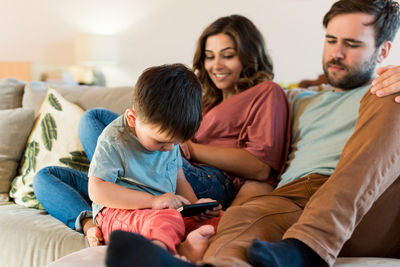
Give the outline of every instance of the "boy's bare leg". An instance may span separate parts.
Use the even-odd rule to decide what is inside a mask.
[[[204,225],[189,233],[185,241],[180,244],[177,248],[177,251],[179,255],[183,256],[189,260],[189,261],[194,262],[201,260],[209,244],[210,238],[214,235],[215,231],[213,226],[209,225]]]
[[[103,236],[101,230],[93,223],[93,219],[91,218],[85,218],[81,221],[83,232],[87,237],[88,241],[90,247],[98,246],[103,244]]]

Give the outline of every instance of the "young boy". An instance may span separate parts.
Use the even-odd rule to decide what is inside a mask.
[[[93,212],[94,220],[100,228],[107,244],[109,235],[113,230],[121,230],[138,233],[151,240],[156,244],[174,253],[183,254],[191,260],[196,260],[196,252],[187,255],[186,251],[207,246],[209,237],[213,235],[215,230],[212,225],[204,225],[189,234],[185,242],[181,243],[185,236],[185,224],[181,215],[176,209],[187,204],[210,201],[210,199],[198,200],[192,188],[185,178],[182,168],[182,160],[178,144],[191,138],[199,127],[201,120],[201,104],[202,92],[201,85],[194,73],[181,64],[174,64],[148,68],[139,78],[134,91],[131,108],[105,128],[98,140],[96,149],[89,170],[89,195],[93,203]],[[211,222],[216,226],[221,207],[219,206],[195,219],[204,221],[213,218]]]

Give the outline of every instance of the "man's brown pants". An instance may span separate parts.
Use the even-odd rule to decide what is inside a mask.
[[[334,172],[330,177],[314,174],[298,179],[269,193],[252,196],[239,206],[232,206],[225,213],[218,227],[217,232],[204,256],[204,262],[217,266],[247,266],[246,249],[254,238],[273,242],[288,238],[297,238],[316,251],[331,266],[338,256],[355,256],[400,257],[400,178],[400,109],[400,105],[395,103],[393,96],[379,98],[367,92],[361,101],[359,113],[354,132],[344,147],[338,164]]]

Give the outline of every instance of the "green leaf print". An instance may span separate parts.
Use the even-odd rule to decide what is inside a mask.
[[[42,137],[45,148],[49,151],[51,151],[53,142],[53,140],[57,140],[57,127],[56,122],[53,117],[50,113],[47,113],[43,118],[41,122],[42,132]]]
[[[89,168],[90,163],[84,151],[72,151],[74,152],[70,152],[71,156],[72,157],[64,157],[59,159],[60,162],[73,169],[85,172],[87,173]]]
[[[56,110],[63,111],[62,106],[58,100],[55,96],[54,94],[50,93],[48,97],[48,100],[51,106],[55,108]]]
[[[36,198],[33,192],[30,192],[28,193],[24,196],[22,197],[22,201],[26,203],[26,202],[35,201],[36,199]]]
[[[34,205],[31,207],[37,209],[41,210],[45,210],[43,206],[38,202],[38,201],[37,199],[35,205]]]
[[[17,185],[17,179],[15,178],[12,182],[11,184],[10,195],[12,197],[14,196],[17,190],[16,183]]]
[[[30,172],[33,170],[34,172],[36,171],[37,161],[36,159],[40,150],[39,145],[39,143],[35,141],[31,141],[27,146],[24,156],[21,171],[23,176],[25,176]],[[24,178],[23,181],[24,183]]]
[[[21,198],[21,201],[25,203],[26,207],[34,208],[39,209],[40,209],[44,210],[43,206],[42,206],[36,198],[36,197],[33,191],[32,191],[28,193]]]

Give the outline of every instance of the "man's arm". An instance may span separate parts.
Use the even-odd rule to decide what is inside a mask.
[[[379,68],[377,70],[378,77],[372,82],[373,85],[371,89],[371,93],[375,94],[379,97],[390,95],[400,92],[400,66],[395,66],[392,65]],[[400,103],[400,96],[395,97],[395,102]]]

